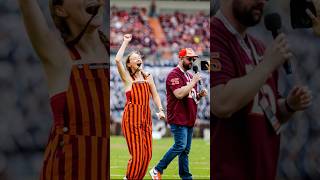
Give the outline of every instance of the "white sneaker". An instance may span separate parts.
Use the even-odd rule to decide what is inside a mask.
[[[127,180],[126,175],[123,179],[123,180]]]
[[[161,175],[159,171],[154,168],[152,168],[149,172],[149,173],[152,178],[152,180],[161,180]]]

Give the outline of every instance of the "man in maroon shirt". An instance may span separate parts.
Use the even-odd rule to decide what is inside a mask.
[[[173,159],[177,156],[179,156],[179,174],[182,179],[192,179],[192,175],[189,171],[188,155],[190,151],[193,131],[193,127],[195,123],[197,112],[197,104],[200,99],[201,98],[207,95],[207,90],[203,89],[197,94],[197,83],[202,80],[199,73],[194,74],[194,77],[186,71],[191,70],[193,61],[198,57],[191,48],[186,48],[179,51],[179,56],[180,60],[178,66],[173,69],[169,74],[166,81],[167,101],[167,120],[170,125],[171,131],[174,137],[174,144],[154,168],[149,171],[153,179],[161,179],[161,175]]]
[[[247,28],[255,25],[259,23],[261,18],[266,0],[222,0],[220,9],[211,21],[211,60],[212,66],[211,79],[211,145],[211,178],[215,180],[274,180],[276,176],[277,163],[279,153],[281,124],[285,123],[294,112],[306,109],[311,103],[312,96],[308,88],[297,86],[291,90],[286,98],[281,97],[278,92],[278,76],[277,69],[285,62],[293,56],[289,49],[287,39],[284,34],[280,34],[266,50],[262,43],[246,33]]]

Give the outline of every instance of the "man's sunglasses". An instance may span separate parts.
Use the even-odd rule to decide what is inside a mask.
[[[198,58],[196,57],[185,57],[188,61],[192,61],[192,62],[196,60]]]

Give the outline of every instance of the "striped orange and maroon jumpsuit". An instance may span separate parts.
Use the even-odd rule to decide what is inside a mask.
[[[51,97],[51,105],[54,118],[54,124],[50,134],[49,141],[45,150],[44,161],[41,174],[41,180],[109,180],[109,121],[110,117],[109,112],[109,72],[107,63],[101,63],[97,64],[91,64],[73,65],[71,72],[70,83],[67,91],[58,94]],[[71,54],[74,60],[81,58],[75,48],[71,48]]]
[[[137,81],[132,83],[132,89],[126,93],[127,101],[124,110],[122,122],[122,130],[126,140],[131,158],[128,163],[126,175],[127,179],[132,180],[132,179],[137,180],[143,179],[145,175],[150,161],[152,157],[152,126],[151,113],[149,105],[149,101],[151,93],[148,81]]]

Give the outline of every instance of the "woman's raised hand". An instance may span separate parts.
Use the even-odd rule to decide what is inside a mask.
[[[125,34],[123,39],[125,43],[126,42],[130,42],[132,38],[132,34]]]

